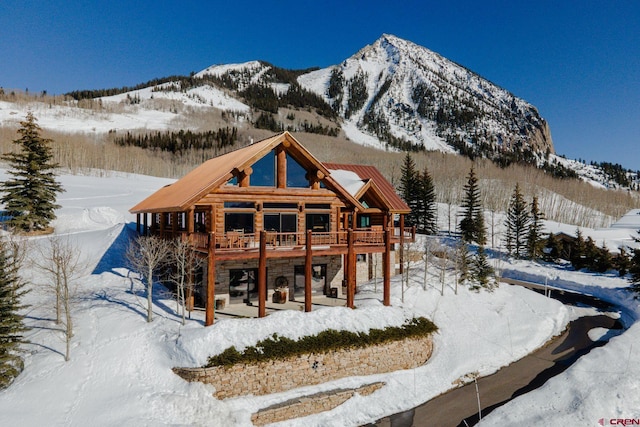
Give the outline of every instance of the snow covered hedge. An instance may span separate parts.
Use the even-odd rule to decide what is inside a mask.
[[[412,338],[425,337],[438,330],[434,323],[422,316],[407,320],[402,326],[390,326],[383,329],[371,329],[367,332],[354,332],[347,330],[340,331],[329,329],[314,335],[304,336],[298,340],[294,340],[274,334],[270,337],[260,341],[254,346],[247,347],[241,354],[234,346],[228,348],[220,354],[210,357],[204,367],[208,368],[216,366],[230,366],[240,363],[253,363],[273,360],[313,353],[322,354],[332,351],[353,348],[362,348],[380,344]]]

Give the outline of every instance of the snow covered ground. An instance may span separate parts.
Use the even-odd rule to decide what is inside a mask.
[[[53,321],[53,300],[45,287],[46,279],[28,263],[24,271],[34,284],[26,299],[29,344],[25,345],[25,370],[7,390],[0,392],[0,426],[71,425],[112,426],[202,425],[221,426],[249,426],[252,412],[292,398],[338,388],[349,388],[376,381],[385,381],[385,387],[366,397],[356,396],[329,412],[281,423],[285,426],[337,426],[360,425],[415,406],[453,387],[456,380],[474,371],[486,375],[534,350],[565,327],[568,321],[589,310],[571,308],[521,288],[504,285],[492,292],[473,292],[462,286],[456,295],[452,286],[445,286],[443,294],[434,270],[424,285],[422,265],[413,266],[410,287],[404,291],[404,304],[399,277],[392,280],[392,307],[382,307],[381,285],[370,284],[360,287],[354,311],[346,308],[324,308],[307,314],[293,311],[279,312],[262,319],[223,319],[204,329],[202,315],[196,312],[184,327],[179,321],[174,301],[158,286],[155,291],[154,322],[145,322],[145,293],[124,266],[123,255],[128,235],[134,232],[133,217],[126,210],[171,180],[113,173],[102,176],[60,176],[66,191],[60,197],[56,234],[65,235],[81,250],[87,269],[78,283],[78,298],[74,310],[75,328],[70,361],[65,363],[63,335]],[[199,366],[210,356],[233,344],[241,348],[276,333],[293,338],[328,328],[359,330],[398,324],[415,315],[430,317],[438,325],[433,356],[424,367],[368,377],[352,377],[317,386],[259,397],[247,396],[221,401],[212,397],[213,387],[197,383],[187,383],[170,371],[173,366]],[[559,377],[548,382],[541,390],[530,393],[494,412],[482,422],[491,425],[593,425],[601,418],[639,418],[640,396],[638,392],[640,357],[632,345],[640,340],[640,327],[635,325],[602,348],[593,351]],[[594,275],[531,263],[502,261],[498,265],[511,277],[539,281],[594,294],[623,306],[622,319],[630,325],[638,318],[638,302],[624,289],[628,283],[612,274]],[[33,255],[47,238],[34,238],[31,242]]]

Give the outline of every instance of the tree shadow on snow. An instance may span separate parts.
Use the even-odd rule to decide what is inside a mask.
[[[117,236],[98,262],[92,273],[98,275],[107,272],[117,275],[121,277],[125,277],[121,271],[117,269],[127,269],[127,263],[125,255],[131,240],[136,236],[135,223],[127,223],[122,228],[118,236]]]

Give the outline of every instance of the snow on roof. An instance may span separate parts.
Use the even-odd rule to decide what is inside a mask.
[[[354,172],[340,169],[335,170],[330,169],[332,177],[344,188],[354,197],[366,183]]]

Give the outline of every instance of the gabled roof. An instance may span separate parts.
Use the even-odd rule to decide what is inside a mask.
[[[410,212],[410,208],[396,192],[394,188],[388,180],[380,173],[378,169],[373,166],[369,166],[349,164],[329,163],[325,162],[324,166],[328,168],[335,175],[335,171],[349,171],[356,174],[367,185],[363,185],[354,196],[359,200],[367,190],[372,191],[386,201],[391,213],[396,213],[405,214]]]
[[[242,171],[249,167],[279,145],[283,144],[287,149],[287,153],[308,170],[316,170],[322,172],[329,187],[355,206],[360,208],[358,201],[329,176],[329,170],[298,142],[290,133],[286,131],[282,133],[220,156],[208,160],[171,185],[165,186],[130,209],[130,213],[184,211],[195,204],[206,195],[232,178],[234,171]]]

